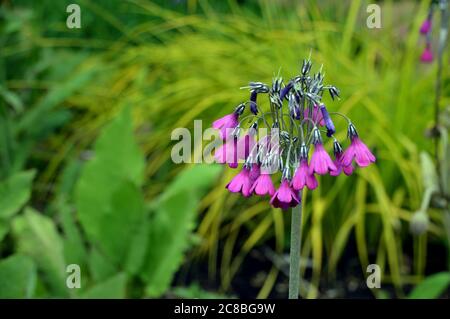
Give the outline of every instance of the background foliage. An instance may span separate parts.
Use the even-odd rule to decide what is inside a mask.
[[[223,190],[234,172],[214,165],[174,165],[170,159],[172,130],[177,127],[192,128],[194,119],[203,119],[204,127],[248,97],[239,87],[256,80],[268,83],[279,68],[286,79],[297,72],[301,59],[311,54],[316,67],[324,65],[327,81],[339,87],[343,97],[337,102],[327,101],[329,109],[346,113],[358,124],[360,134],[377,155],[377,164],[350,177],[321,177],[319,190],[306,194],[302,258],[303,285],[301,295],[309,298],[345,296],[406,297],[414,285],[413,297],[439,297],[448,283],[447,244],[440,210],[429,210],[431,222],[425,235],[411,236],[408,225],[414,211],[419,208],[423,190],[419,156],[422,150],[432,151],[432,144],[422,133],[431,123],[435,65],[420,65],[417,60],[423,45],[417,31],[427,12],[428,1],[382,1],[382,29],[366,28],[366,1],[167,1],[132,0],[128,1],[78,1],[82,11],[82,28],[69,30],[65,27],[67,1],[16,1],[5,1],[1,6],[0,45],[1,171],[0,196],[0,297],[214,297],[222,295],[244,297],[285,297],[286,285],[289,216],[256,199],[244,200]],[[369,263],[378,263],[382,270],[382,289],[369,291],[365,284],[366,268]],[[81,290],[66,289],[66,264],[79,264],[83,271]],[[449,103],[448,67],[444,72],[443,106]],[[201,149],[201,142],[194,139],[195,148]]]

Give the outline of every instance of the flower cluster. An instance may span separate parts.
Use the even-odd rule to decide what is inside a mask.
[[[339,112],[329,112],[322,100],[323,94],[328,92],[332,99],[339,98],[340,91],[334,86],[324,84],[324,75],[321,68],[317,73],[311,75],[312,61],[308,59],[303,61],[300,73],[284,85],[282,77],[277,76],[273,79],[271,87],[261,82],[251,82],[247,87],[250,91],[250,101],[239,104],[233,112],[215,121],[212,126],[219,131],[224,143],[216,149],[215,158],[218,163],[226,164],[232,168],[237,168],[240,162],[243,163],[241,171],[228,183],[227,188],[230,192],[239,193],[246,197],[253,195],[270,196],[271,206],[284,209],[297,206],[301,200],[301,192],[305,187],[312,190],[318,187],[317,175],[326,175],[337,176],[343,173],[350,176],[356,167],[365,167],[374,162],[376,158],[361,140],[354,125],[349,118]],[[339,116],[348,122],[347,135],[350,143],[345,151],[334,136],[336,128],[331,116]],[[264,112],[256,98],[262,94],[268,94],[270,109]],[[333,159],[329,156],[324,146],[323,136],[333,140]],[[278,189],[273,184],[272,175],[278,172],[282,173]],[[248,105],[250,115],[242,116]]]

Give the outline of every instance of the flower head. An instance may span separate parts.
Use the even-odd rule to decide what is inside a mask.
[[[290,207],[296,207],[300,202],[299,193],[291,188],[289,184],[289,179],[283,179],[280,186],[276,192],[275,192],[270,201],[271,205],[276,208],[281,208],[285,210]]]
[[[345,152],[334,137],[336,130],[335,115],[350,121],[344,114],[329,111],[322,101],[324,93],[328,93],[332,100],[340,98],[340,92],[337,87],[324,83],[324,73],[321,68],[316,72],[312,72],[312,63],[310,59],[304,59],[300,74],[293,77],[284,85],[283,79],[278,75],[273,77],[271,86],[258,82],[251,82],[244,88],[249,89],[250,95],[249,100],[238,105],[233,113],[229,114],[214,122],[213,127],[220,130],[220,134],[225,143],[216,150],[215,157],[218,163],[225,163],[234,168],[238,167],[238,161],[243,161],[243,169],[226,185],[229,191],[242,194],[247,197],[254,193],[260,196],[270,195],[270,202],[272,206],[284,209],[298,205],[301,200],[301,191],[306,187],[311,190],[318,187],[317,175],[323,175],[328,173],[335,177],[343,172],[349,176],[354,171],[353,160],[360,166],[366,166],[375,161],[375,157],[359,138],[353,125],[349,124],[348,133],[350,145]],[[334,139],[334,162],[329,156],[322,141],[321,130],[326,129],[326,137]],[[261,94],[267,94],[270,109],[266,110],[261,109],[264,104],[258,104]],[[281,173],[281,182],[277,190],[272,181],[272,174]],[[249,114],[240,119],[247,104]],[[309,151],[313,146],[313,151],[309,161]],[[240,134],[242,130],[247,130],[244,135]],[[262,126],[256,134],[259,124]]]
[[[375,162],[376,158],[375,157],[364,143],[360,139],[355,128],[351,122],[348,129],[348,135],[351,141],[351,145],[347,148],[342,156],[340,163],[344,166],[350,166],[354,158],[357,165],[361,167],[365,167]]]
[[[226,187],[230,192],[237,193],[241,192],[242,193],[244,197],[249,197],[251,194],[250,189],[252,185],[252,182],[250,176],[250,171],[244,164],[244,166],[240,173],[239,173],[228,183]]]

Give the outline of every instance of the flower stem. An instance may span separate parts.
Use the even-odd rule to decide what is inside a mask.
[[[292,208],[291,212],[292,216],[291,225],[291,233],[290,256],[290,263],[289,286],[289,299],[298,299],[299,294],[300,278],[300,258],[301,236],[302,203],[301,203],[296,207]]]

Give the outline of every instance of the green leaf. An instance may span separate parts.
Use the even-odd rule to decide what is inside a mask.
[[[126,297],[126,291],[127,277],[125,273],[120,273],[110,278],[105,281],[98,284],[88,290],[81,295],[82,298],[93,299],[103,298],[108,299],[117,299]]]
[[[18,255],[14,255],[0,261],[0,298],[32,298],[36,284],[36,268],[32,259],[26,256]]]
[[[66,276],[65,271],[66,265],[63,252],[63,243],[61,238],[56,229],[55,225],[51,219],[41,214],[30,208],[27,208],[23,216],[18,216],[13,220],[12,229],[17,242],[17,251],[32,258],[37,264],[38,268],[43,274],[43,280],[52,292],[54,296],[67,296],[68,292],[65,285]]]
[[[208,166],[195,166],[187,170],[179,175],[157,202],[156,211],[150,217],[150,236],[148,245],[149,249],[146,260],[146,263],[141,273],[141,277],[147,282],[146,292],[149,296],[154,297],[160,296],[167,290],[170,285],[174,275],[182,261],[184,253],[190,244],[189,237],[193,228],[196,215],[196,209],[198,205],[200,194],[199,190],[207,185],[216,179],[218,174],[221,170],[214,166]]]
[[[443,292],[449,287],[450,283],[450,272],[441,272],[427,277],[427,278],[417,285],[409,295],[408,298],[413,299],[430,299],[437,298],[442,295]]]
[[[97,249],[93,248],[90,252],[88,262],[90,273],[94,282],[103,281],[117,273],[118,269],[113,263],[100,253]]]
[[[30,198],[32,182],[35,175],[35,170],[30,170],[28,171],[20,172],[13,175],[8,178],[0,183],[0,218],[8,218],[12,216],[17,213]]]
[[[76,203],[79,220],[88,238],[108,260],[112,261],[117,266],[122,265],[129,250],[130,244],[142,221],[145,212],[142,195],[140,189],[143,179],[144,162],[143,157],[134,139],[130,112],[126,108],[118,117],[103,130],[95,145],[94,158],[86,164],[82,171],[81,176],[76,187]]]

